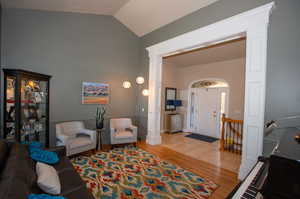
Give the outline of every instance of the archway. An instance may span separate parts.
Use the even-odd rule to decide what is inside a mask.
[[[266,77],[267,55],[267,45],[269,17],[275,5],[273,2],[229,18],[207,26],[184,34],[169,40],[160,43],[147,48],[149,55],[149,92],[150,92],[148,104],[148,126],[147,143],[152,145],[161,144],[160,128],[161,90],[162,58],[173,54],[219,43],[235,39],[246,36],[246,43],[247,47],[246,60],[245,103],[244,110],[244,131],[242,155],[242,162],[239,174],[239,179],[244,179],[256,163],[263,150],[264,124],[265,102]]]

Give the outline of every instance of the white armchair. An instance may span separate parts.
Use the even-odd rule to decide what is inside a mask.
[[[116,118],[110,120],[110,129],[111,143],[112,145],[116,144],[135,143],[137,142],[137,127],[132,125],[132,123],[131,119],[127,118]]]
[[[96,131],[85,129],[84,125],[82,121],[72,121],[70,122],[65,122],[56,124],[56,136],[57,140],[56,145],[59,146],[65,146],[66,148],[66,152],[67,156],[73,155],[79,153],[93,149],[95,149],[97,141],[96,136]]]

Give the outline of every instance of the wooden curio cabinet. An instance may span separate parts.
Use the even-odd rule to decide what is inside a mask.
[[[49,147],[49,85],[51,76],[27,71],[14,69],[3,69],[4,75],[4,103],[3,101],[4,109],[3,125],[4,139],[20,142],[38,141],[42,143],[45,147]]]

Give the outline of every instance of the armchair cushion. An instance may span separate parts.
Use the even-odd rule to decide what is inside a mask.
[[[60,125],[61,129],[63,133],[64,134],[68,136],[76,136],[76,134],[81,132],[82,128],[83,130],[84,128],[83,122],[78,121],[75,121],[71,122],[65,122],[61,124]]]
[[[124,130],[132,125],[131,119],[127,118],[114,118],[116,119],[112,119],[111,118],[110,123],[111,128],[117,129],[117,131],[122,130]]]
[[[119,139],[130,138],[134,136],[132,132],[133,131],[117,131],[114,135],[115,138]]]
[[[88,137],[82,136],[75,138],[69,141],[69,145],[70,149],[72,149],[81,147],[85,146],[90,145],[92,144],[92,140]]]
[[[90,130],[85,128],[84,126],[84,122],[82,121],[68,121],[70,122],[65,122],[57,123],[56,126],[56,134],[57,140],[56,145],[59,146],[65,146],[66,148],[66,155],[69,156],[96,148],[97,139],[96,132],[95,130]]]

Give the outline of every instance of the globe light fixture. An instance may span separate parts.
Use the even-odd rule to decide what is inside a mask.
[[[147,89],[143,89],[142,94],[145,96],[149,96],[149,90]]]
[[[143,84],[145,80],[144,81],[144,77],[140,76],[136,78],[136,83],[139,84]]]
[[[123,83],[123,87],[126,88],[130,88],[131,87],[131,83],[128,81],[124,81]]]

